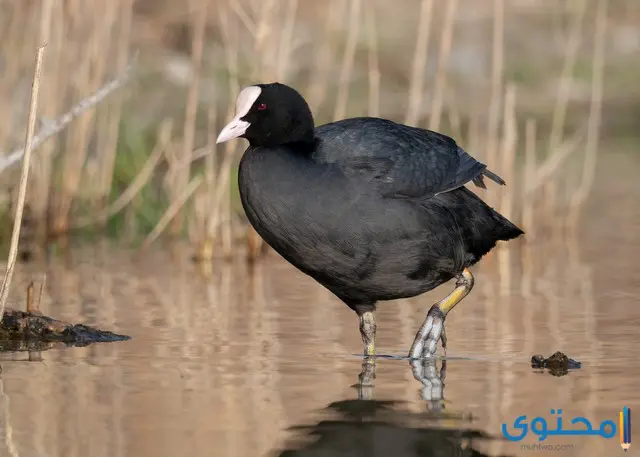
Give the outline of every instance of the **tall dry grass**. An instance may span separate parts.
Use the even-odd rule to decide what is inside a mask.
[[[25,137],[25,151],[22,163],[22,169],[20,178],[18,198],[12,233],[8,260],[4,278],[0,290],[0,321],[3,316],[17,258],[22,218],[25,203],[30,166],[38,103],[38,99],[42,69],[42,64],[44,52],[44,45],[41,45],[37,51],[34,74],[29,106],[27,126]]]
[[[507,31],[512,5],[508,0],[491,0],[487,83],[473,104],[459,90],[452,67],[466,0],[439,3],[429,0],[408,3],[416,18],[414,29],[403,25],[405,68],[398,68],[385,40],[390,19],[380,4],[366,4],[360,0],[332,0],[318,6],[298,1],[191,0],[184,9],[163,1],[123,0],[96,3],[43,1],[41,5],[12,0],[2,1],[0,53],[3,64],[0,85],[0,151],[10,151],[20,144],[14,132],[25,122],[24,102],[25,69],[35,48],[34,37],[45,37],[48,44],[41,102],[42,119],[35,135],[48,129],[56,134],[34,144],[32,187],[27,200],[28,212],[38,226],[36,245],[43,246],[52,236],[93,225],[111,230],[112,236],[137,231],[145,248],[167,231],[173,239],[187,234],[195,257],[208,261],[241,252],[253,261],[266,251],[263,241],[243,220],[234,185],[240,145],[234,141],[217,148],[214,141],[218,129],[232,116],[234,99],[245,83],[277,80],[300,88],[320,121],[355,115],[389,116],[409,124],[441,130],[454,135],[459,143],[508,180],[507,189],[490,188],[483,196],[535,236],[546,236],[549,227],[575,227],[591,188],[601,119],[606,4],[598,3],[592,61],[591,113],[584,125],[570,131],[567,122],[571,89],[593,15],[587,13],[589,0],[567,0],[569,15],[563,62],[548,79],[556,81],[557,91],[548,122],[525,109],[523,90],[509,75]],[[189,57],[183,101],[174,94],[161,94],[176,100],[174,108],[143,134],[131,120],[154,105],[153,98],[137,104],[128,103],[143,87],[118,92],[97,109],[91,106],[60,123],[63,113],[125,72],[137,45],[162,46],[163,32],[179,28],[183,52]],[[396,82],[402,74],[403,112],[393,111],[387,86]],[[10,189],[17,176],[5,155],[0,157],[0,186]],[[563,176],[581,162],[573,187],[567,185]],[[152,56],[143,49],[142,58],[148,62]],[[169,127],[181,123],[182,130]]]

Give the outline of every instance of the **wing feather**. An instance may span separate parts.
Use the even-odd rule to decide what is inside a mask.
[[[379,118],[351,118],[321,126],[316,129],[316,135],[319,141],[314,157],[318,162],[335,164],[342,168],[344,173],[372,181],[378,188],[381,194],[390,198],[430,198],[435,195],[459,188],[470,182],[481,188],[486,188],[483,178],[486,177],[501,185],[506,184],[499,176],[487,169],[486,165],[478,161],[458,146],[452,138],[436,132],[407,126]]]

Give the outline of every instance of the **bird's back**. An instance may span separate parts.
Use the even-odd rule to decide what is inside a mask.
[[[386,196],[428,198],[439,193],[445,192],[461,187],[469,181],[484,188],[483,175],[503,186],[504,181],[467,153],[451,138],[437,132],[396,123],[385,119],[365,117],[347,119],[323,125],[315,129],[318,142],[313,158],[319,163],[333,163],[343,168],[347,174],[369,177]]]

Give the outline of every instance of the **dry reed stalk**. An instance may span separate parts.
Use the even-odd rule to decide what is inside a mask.
[[[37,299],[36,305],[38,309],[41,309],[42,300],[44,292],[46,286],[47,276],[46,271],[42,276],[42,281],[40,285],[38,300]]]
[[[558,85],[553,114],[552,115],[552,123],[549,141],[549,152],[555,151],[563,139],[566,120],[566,116],[570,93],[573,82],[573,74],[577,59],[581,41],[582,27],[586,10],[587,0],[570,0],[569,3],[573,11],[572,21],[564,53],[563,64]]]
[[[220,222],[221,224],[221,253],[226,258],[232,257],[234,252],[233,217],[231,203],[231,193],[227,190],[224,195],[222,203],[222,209],[221,213],[223,217]],[[246,238],[248,253],[248,261],[250,262],[264,252],[266,246],[263,242],[261,237],[257,233],[250,224],[247,231]]]
[[[455,96],[451,93],[450,100],[450,104],[447,110],[447,114],[449,125],[453,138],[461,141],[463,137],[462,128],[462,123],[460,114],[456,107]],[[475,149],[470,149],[468,150],[472,151]],[[467,143],[467,147],[469,146]]]
[[[446,13],[440,39],[440,46],[438,60],[438,64],[432,101],[429,123],[429,129],[434,130],[438,130],[440,126],[446,89],[447,73],[447,68],[451,52],[455,19],[458,4],[458,0],[448,0]]]
[[[0,321],[4,313],[7,299],[16,262],[22,217],[26,197],[27,185],[30,167],[30,163],[36,119],[38,96],[45,43],[38,48],[37,53],[28,116],[28,121],[25,138],[25,152],[23,160],[16,211],[14,221],[6,270],[0,293]]]
[[[215,199],[214,188],[218,161],[217,158],[217,146],[216,142],[217,134],[216,128],[217,122],[217,111],[215,106],[211,106],[208,113],[207,140],[207,145],[208,153],[205,159],[205,176],[208,200],[207,201],[207,206],[209,210],[206,227],[206,236],[213,243],[215,236],[215,231],[213,223],[213,211]]]
[[[573,230],[577,229],[582,209],[590,193],[594,183],[597,161],[598,145],[601,125],[604,71],[604,57],[606,40],[607,12],[608,5],[607,0],[598,0],[597,8],[592,66],[591,99],[585,155],[582,173],[582,180],[578,188],[572,196],[567,219],[567,226]]]
[[[503,132],[502,143],[500,147],[502,163],[501,164],[502,174],[506,182],[513,182],[515,162],[517,135],[516,112],[516,87],[512,84],[507,84],[505,91],[503,113]],[[500,294],[503,298],[510,295],[512,281],[511,256],[511,249],[499,249],[497,253],[500,282]],[[506,218],[513,219],[513,192],[503,189],[501,191],[500,211]]]
[[[81,98],[83,94],[97,89],[101,84],[106,68],[103,45],[101,38],[102,27],[110,27],[112,24],[103,24],[102,21],[109,16],[107,3],[99,3],[97,8],[79,2],[77,9],[69,8],[66,12],[71,16],[70,27],[72,35],[77,41],[71,40],[67,43],[68,50],[67,59],[77,61],[77,55],[89,55],[86,59],[82,60],[75,74],[77,83],[72,85],[73,97]],[[69,227],[70,213],[73,201],[79,197],[83,188],[81,184],[95,119],[95,112],[89,111],[79,117],[77,121],[70,130],[65,142],[65,147],[60,172],[61,183],[56,196],[53,218],[53,233],[66,233]],[[93,21],[87,22],[87,17],[91,17]]]
[[[35,313],[39,312],[34,296],[34,290],[35,284],[31,280],[27,288],[26,301],[26,313]]]
[[[534,246],[531,242],[523,244],[521,258],[521,269],[522,269],[520,285],[520,290],[523,297],[528,298],[532,297],[533,291],[535,262],[534,251]],[[524,322],[528,324],[532,321],[531,316],[534,307],[532,303],[526,303],[524,317]],[[528,236],[530,232],[526,232],[526,226],[524,229]],[[525,328],[529,328],[529,325],[525,325]]]
[[[502,161],[501,166],[502,175],[507,183],[514,182],[515,170],[515,162],[517,138],[516,107],[516,86],[510,83],[506,85],[504,100],[503,115],[503,134],[502,143],[500,148]],[[503,187],[501,190],[500,212],[508,219],[513,219],[513,190],[507,190]]]
[[[254,46],[254,51],[258,52],[257,56],[261,59],[265,59],[267,56],[261,53],[267,45],[272,33],[272,27],[271,20],[277,3],[276,0],[265,0],[259,2],[259,7],[256,11],[257,17]]]
[[[501,94],[503,89],[504,51],[504,0],[493,0],[493,11],[494,15],[492,45],[492,64],[489,113],[487,127],[487,145],[485,149],[487,154],[485,163],[489,166],[497,161],[499,138],[500,107],[502,103]],[[488,202],[493,199],[493,195],[487,195]]]
[[[349,23],[347,39],[340,70],[339,82],[338,89],[333,117],[334,121],[342,119],[346,116],[350,83],[353,70],[353,66],[358,39],[360,26],[360,20],[361,0],[351,0],[349,12]]]
[[[158,223],[145,239],[142,244],[140,250],[145,252],[152,243],[157,239],[178,212],[197,189],[204,179],[200,175],[192,179],[186,186],[181,195],[176,196],[160,219]]]
[[[225,148],[214,194],[214,202],[213,206],[214,210],[210,218],[209,226],[213,228],[220,228],[221,232],[222,248],[222,252],[223,256],[230,256],[232,252],[232,241],[228,240],[231,235],[231,211],[227,204],[230,199],[229,190],[229,186],[236,148],[230,143],[226,143]]]
[[[220,6],[218,12],[218,16],[223,48],[225,56],[225,62],[229,77],[228,77],[230,104],[229,115],[233,116],[233,104],[240,90],[240,85],[238,76],[239,70],[239,46],[240,40],[238,34],[238,28],[235,22],[224,7]],[[232,4],[238,3],[235,1],[231,1]]]
[[[123,96],[117,94],[106,108],[106,124],[103,129],[103,135],[100,147],[99,163],[98,167],[100,175],[98,181],[98,197],[102,199],[105,205],[111,190],[117,150],[117,143],[122,112]],[[126,69],[129,59],[129,50],[133,10],[133,0],[120,0],[116,7],[120,14],[116,46],[116,59],[115,66],[117,74],[122,74]]]
[[[191,26],[193,31],[193,35],[191,45],[191,58],[192,76],[188,91],[185,109],[185,117],[183,131],[182,148],[182,153],[180,159],[185,162],[189,161],[194,148],[199,89],[205,36],[205,30],[207,15],[207,8],[208,2],[205,2],[204,7],[197,8],[196,0],[191,0],[189,4],[192,11],[192,21]],[[185,167],[177,173],[174,191],[176,196],[183,194],[186,186],[189,181],[190,171],[190,167]],[[179,210],[172,222],[170,231],[172,236],[177,236],[182,230],[184,223],[184,214]]]
[[[39,103],[42,116],[49,119],[53,119],[58,115],[65,92],[65,78],[61,77],[62,70],[61,57],[63,50],[63,31],[61,21],[63,14],[63,8],[60,3],[52,0],[44,0],[42,4],[39,35],[40,41],[48,43],[47,57],[45,64],[45,71],[48,76],[43,82],[43,96]],[[53,172],[53,156],[58,141],[48,141],[43,144],[39,154],[32,156],[32,176],[31,183],[32,189],[28,196],[28,204],[32,211],[36,225],[36,244],[43,247],[46,242],[47,232],[47,213],[50,202],[50,191]]]
[[[365,8],[365,14],[367,29],[368,51],[368,66],[369,96],[368,115],[372,117],[380,117],[380,85],[381,75],[379,65],[378,51],[377,32],[375,8]]]
[[[191,232],[192,243],[197,243],[196,254],[196,258],[200,261],[211,261],[213,257],[216,231],[214,226],[216,209],[215,206],[215,187],[217,158],[216,135],[216,110],[214,106],[210,106],[208,113],[207,138],[204,173],[204,186],[200,187],[194,198],[192,221],[189,228]]]
[[[180,167],[180,163],[176,151],[176,140],[171,139],[164,150],[164,154],[167,165],[167,170],[163,179],[163,187],[167,196],[171,199],[178,193],[175,191],[176,185],[176,177]]]
[[[232,255],[233,251],[229,184],[237,146],[236,142],[226,142],[224,150],[224,155],[219,174],[214,213],[215,226],[220,223],[222,245],[221,250],[223,256],[228,257]],[[225,58],[229,74],[228,82],[229,86],[229,93],[232,101],[229,105],[227,119],[231,118],[234,113],[234,104],[233,104],[240,90],[239,74],[239,45],[238,28],[234,21],[230,21],[227,11],[222,9],[218,15],[220,22],[225,53]],[[252,232],[248,231],[247,239]],[[254,35],[258,37],[257,30]]]
[[[311,68],[313,69],[312,74],[307,92],[309,104],[311,108],[314,112],[318,112],[322,104],[327,99],[327,92],[329,84],[332,66],[333,50],[332,42],[341,22],[346,6],[345,0],[332,0],[330,6],[325,9],[326,13],[326,20],[322,40],[316,53],[317,58]]]
[[[480,116],[476,108],[472,108],[472,110],[469,116],[468,126],[467,133],[467,139],[466,143],[470,151],[475,151],[479,149],[480,129],[480,124],[479,122]]]
[[[109,110],[107,104],[103,109],[97,110],[92,121],[94,127],[90,131],[91,138],[95,138],[95,153],[87,155],[86,161],[84,165],[80,187],[83,193],[82,197],[92,206],[90,210],[99,212],[106,204],[106,199],[101,198],[100,184],[102,172],[99,162],[105,154],[104,147],[107,134]],[[96,14],[105,15],[99,20],[94,17],[94,23],[101,21],[103,26],[89,43],[95,53],[101,52],[104,56],[96,66],[93,72],[93,79],[97,74],[104,78],[107,66],[110,66],[110,55],[111,51],[110,40],[111,36],[115,35],[116,18],[120,0],[114,0],[105,6],[104,10],[97,9]],[[76,198],[80,197],[79,193]]]
[[[193,204],[188,219],[187,225],[189,241],[195,250],[194,258],[198,261],[210,261],[213,257],[214,250],[215,230],[209,233],[209,219],[213,217],[214,209],[214,196],[216,172],[215,165],[217,161],[215,144],[216,134],[216,113],[215,106],[211,105],[208,110],[207,123],[207,141],[206,146],[193,152],[193,156],[201,152],[207,152],[204,156],[204,170],[203,174],[204,184],[199,187],[192,200]]]
[[[542,224],[547,224],[552,231],[556,231],[559,227],[559,222],[557,221],[558,201],[557,184],[555,180],[549,180],[541,189],[542,196],[541,201],[539,219]]]
[[[581,41],[582,27],[586,10],[587,0],[570,0],[569,5],[573,12],[569,33],[564,52],[563,65],[558,86],[552,118],[552,124],[549,139],[549,150],[548,157],[558,153],[558,146],[562,141],[564,135],[566,116],[571,88],[573,83],[573,74]],[[559,229],[559,221],[556,214],[559,204],[558,183],[551,179],[543,189],[544,197],[543,215],[552,225],[555,229]]]
[[[225,143],[222,161],[218,175],[216,190],[214,194],[214,202],[211,212],[211,225],[216,228],[220,222],[223,255],[227,256],[231,254],[232,247],[228,239],[231,231],[230,222],[230,211],[226,211],[229,207],[224,201],[229,199],[229,184],[237,145],[233,142]],[[234,101],[239,92],[238,63],[238,52],[239,42],[237,25],[231,20],[227,11],[222,7],[218,15],[225,54],[225,59],[229,75],[228,79],[230,99]],[[227,114],[227,119],[231,118],[234,113],[233,102],[230,102]]]
[[[296,15],[298,7],[298,0],[289,0],[286,9],[286,13],[285,24],[282,30],[280,38],[280,43],[278,51],[276,74],[276,80],[282,81],[287,79],[293,46]]]
[[[89,216],[74,223],[72,227],[74,229],[83,228],[98,223],[103,223],[121,211],[138,195],[141,190],[150,180],[157,165],[164,154],[170,141],[173,125],[172,121],[165,119],[160,125],[158,129],[157,141],[155,146],[142,168],[126,189],[120,194],[118,198],[101,212],[97,217]]]
[[[106,202],[100,200],[100,185],[101,171],[99,163],[104,154],[102,147],[104,143],[104,131],[106,126],[105,119],[109,114],[107,110],[98,110],[91,114],[86,131],[86,138],[85,142],[87,150],[83,164],[81,168],[80,181],[77,192],[73,196],[74,201],[80,200],[88,203],[90,212],[102,210]],[[109,65],[110,44],[114,31],[120,0],[115,0],[108,3],[101,8],[96,8],[93,12],[93,24],[99,24],[91,35],[88,44],[90,56],[103,56],[94,61],[91,67],[88,85],[93,89],[99,87],[104,79]],[[95,153],[88,150],[95,137],[96,141]],[[84,21],[88,21],[86,16],[92,13],[84,11]],[[64,180],[64,172],[61,173]],[[67,230],[71,229],[68,224]]]
[[[214,194],[214,208],[220,208],[226,195],[228,194],[228,186],[229,186],[231,170],[233,165],[235,148],[233,147],[225,146],[225,151],[218,176],[217,183]],[[212,224],[215,225],[221,220],[222,216],[219,210],[212,213],[216,216],[212,219],[216,222]]]
[[[527,195],[526,189],[533,187],[533,180],[535,179],[536,165],[536,153],[537,143],[536,139],[537,133],[537,125],[534,118],[527,118],[525,125],[525,159],[523,173],[524,190],[521,195],[522,201],[522,225],[524,230],[527,234],[527,240],[532,241],[535,237],[534,210],[535,200],[535,196],[531,195]]]
[[[422,104],[424,85],[428,55],[428,49],[431,23],[433,12],[434,0],[422,0],[421,2],[419,22],[415,48],[412,65],[412,70],[408,95],[408,103],[404,123],[410,125],[415,125],[419,122],[420,111]]]
[[[211,147],[207,145],[194,150],[191,157],[188,161],[184,162],[180,162],[180,167],[185,166],[191,166],[193,162],[197,161],[201,159],[205,159],[210,156]],[[215,110],[214,105],[209,108]],[[215,126],[214,131],[215,133]],[[215,141],[215,136],[214,139]]]

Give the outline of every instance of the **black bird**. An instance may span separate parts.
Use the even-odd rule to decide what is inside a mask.
[[[410,349],[410,358],[432,357],[440,339],[446,352],[445,316],[472,289],[474,280],[469,268],[494,247],[497,241],[516,238],[525,232],[490,207],[463,185],[470,182],[485,189],[484,176],[503,186],[504,181],[464,151],[452,138],[436,132],[369,117],[351,118],[315,127],[311,111],[305,100],[295,89],[279,83],[248,85],[237,97],[235,117],[220,132],[217,143],[243,137],[250,143],[240,162],[238,179],[241,201],[249,221],[264,240],[286,260],[330,290],[358,315],[365,356],[375,355],[375,325],[374,312],[378,301],[416,296],[455,278],[456,286],[452,293],[431,307]]]

